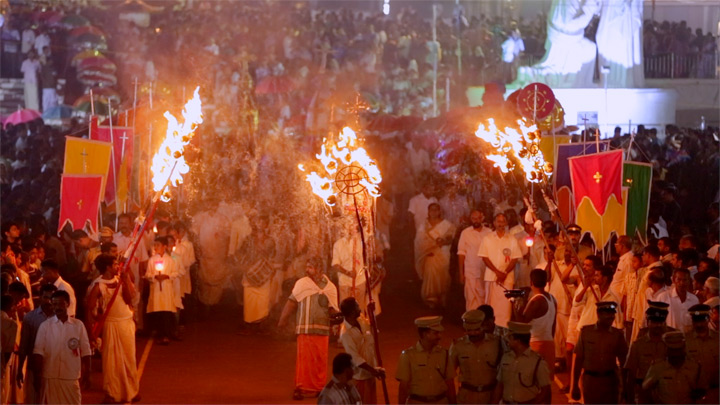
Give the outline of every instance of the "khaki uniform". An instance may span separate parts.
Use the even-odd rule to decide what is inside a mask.
[[[484,340],[478,344],[472,343],[467,335],[458,339],[451,345],[449,354],[452,370],[459,370],[458,379],[460,386],[456,400],[460,404],[471,404],[490,403],[494,389],[497,383],[497,371],[503,353],[501,340],[496,336],[486,334]]]
[[[446,381],[454,379],[455,374],[449,356],[448,350],[440,346],[433,347],[430,352],[426,351],[419,342],[401,353],[396,374],[396,379],[401,382],[407,382],[409,386],[409,398],[407,403],[428,403],[445,404],[449,402],[446,396],[448,389]]]
[[[535,399],[540,393],[542,388],[551,384],[549,368],[546,362],[536,353],[528,348],[519,357],[512,350],[503,355],[497,377],[498,382],[503,385],[502,398],[503,402],[508,404],[517,403],[533,403]]]
[[[675,330],[670,327],[665,325],[665,330],[656,338],[651,338],[647,332],[647,328],[641,329],[639,337],[631,344],[627,358],[623,368],[627,370],[629,385],[626,389],[632,399],[634,396],[635,403],[647,403],[650,399],[643,395],[641,387],[644,379],[651,365],[666,358],[667,348],[666,344],[662,340],[662,334]]]
[[[719,370],[720,356],[720,346],[717,332],[710,331],[708,337],[701,338],[693,331],[685,335],[686,339],[686,350],[688,358],[694,360],[700,364],[702,372],[702,376],[707,384],[708,391],[703,403],[718,403],[718,385],[720,378]]]
[[[623,331],[612,326],[609,331],[597,329],[597,324],[584,326],[581,330],[575,353],[582,358],[582,363],[578,365],[583,368],[582,383],[582,392],[585,404],[606,404],[617,403],[619,399],[619,386],[620,380],[617,368],[617,361],[625,361],[628,350]]]
[[[693,360],[686,359],[680,368],[675,368],[666,360],[661,361],[656,363],[651,366],[644,380],[643,387],[651,392],[653,403],[664,404],[689,404],[695,402],[692,397],[692,391],[698,389],[702,388],[701,377],[701,368],[699,364]]]

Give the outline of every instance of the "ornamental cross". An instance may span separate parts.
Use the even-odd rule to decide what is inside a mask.
[[[598,172],[596,172],[593,177],[594,178],[596,183],[600,183],[601,180],[603,176]]]
[[[122,131],[122,135],[119,139],[123,140],[122,141],[121,152],[121,161],[124,160],[125,150],[125,144],[127,139],[129,139],[127,135],[127,131]]]
[[[81,154],[83,161],[83,172],[86,173],[87,173],[87,161],[86,159],[88,155],[85,148],[83,148],[83,150]]]
[[[81,199],[77,201],[76,204],[78,206],[78,210],[81,210],[82,208],[83,203],[84,203],[82,199]]]

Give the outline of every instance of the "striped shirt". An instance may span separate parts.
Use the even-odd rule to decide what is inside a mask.
[[[335,285],[331,283],[327,276],[323,276],[323,278],[318,285],[309,277],[303,277],[297,281],[289,298],[291,300],[298,303],[298,309],[296,313],[296,334],[306,334],[329,335],[330,329],[329,307],[338,310],[337,290]]]

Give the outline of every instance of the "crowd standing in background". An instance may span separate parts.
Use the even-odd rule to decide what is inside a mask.
[[[153,332],[161,345],[182,340],[183,325],[212,292],[208,272],[227,267],[237,272],[231,283],[242,288],[242,333],[280,333],[294,315],[297,349],[294,399],[319,395],[319,403],[372,403],[376,394],[374,379],[385,376],[374,362],[366,319],[368,290],[379,293],[382,286],[364,277],[358,227],[343,222],[319,233],[306,207],[295,208],[302,184],[288,186],[298,162],[313,159],[316,143],[339,123],[353,118],[357,93],[371,112],[425,118],[432,115],[433,64],[437,63],[441,99],[465,96],[453,89],[501,78],[521,54],[505,60],[506,39],[522,35],[524,54],[542,56],[545,19],[510,24],[499,19],[471,18],[462,31],[463,76],[456,75],[456,28],[448,21],[438,22],[438,43],[433,43],[429,23],[408,8],[394,20],[358,12],[298,9],[283,14],[266,5],[204,2],[195,10],[167,11],[153,16],[153,25],[143,28],[99,12],[88,12],[108,33],[109,47],[119,58],[119,88],[130,95],[135,76],[161,90],[173,83],[200,83],[208,105],[206,122],[197,132],[203,148],[190,162],[198,177],[189,181],[188,217],[168,205],[156,217],[124,274],[119,274],[123,254],[130,249],[137,212],[103,218],[104,227],[95,235],[66,228],[57,233],[64,136],[85,136],[88,128],[75,121],[62,130],[38,120],[2,129],[0,192],[2,199],[2,329],[3,403],[38,401],[78,403],[91,350],[102,352],[107,401],[139,401],[134,335]],[[383,172],[383,194],[378,203],[378,256],[388,255],[399,244],[412,247],[408,262],[422,282],[419,292],[429,311],[444,311],[453,282],[462,284],[467,311],[461,320],[467,333],[448,348],[439,347],[442,317],[417,318],[418,341],[399,356],[400,402],[471,403],[490,401],[551,403],[549,387],[553,373],[568,373],[570,395],[587,403],[654,400],[669,403],[718,402],[718,233],[719,221],[717,128],[666,128],[664,142],[654,130],[639,126],[632,136],[617,129],[611,147],[627,149],[631,159],[651,163],[654,171],[647,244],[632,237],[621,237],[607,250],[597,249],[577,225],[569,224],[567,241],[546,211],[539,210],[547,240],[526,223],[520,193],[483,165],[477,177],[455,178],[445,162],[453,136],[415,126],[368,131],[367,147]],[[47,109],[55,103],[56,77],[65,77],[64,99],[82,93],[73,77],[61,30],[15,26],[21,37],[26,106]],[[647,23],[645,54],[660,52],[715,52],[713,37],[692,32],[683,24]],[[221,224],[208,212],[223,211],[232,199],[243,205],[240,215],[224,217],[242,237],[236,246],[210,247],[202,242],[208,233],[214,239]],[[335,358],[330,383],[326,369],[330,336],[338,336],[349,356]],[[271,94],[256,94],[256,86],[271,79],[290,88]],[[668,386],[667,376],[682,373],[688,386]],[[509,299],[506,290],[524,289],[525,294]],[[279,329],[265,320],[279,316]],[[417,373],[421,360],[433,365]],[[59,367],[57,353],[69,359]]]

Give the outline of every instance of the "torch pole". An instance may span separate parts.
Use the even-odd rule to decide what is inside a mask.
[[[177,160],[174,164],[168,175],[167,183],[156,193],[152,200],[146,216],[138,231],[134,236],[131,242],[131,249],[125,253],[125,261],[121,270],[118,274],[121,274],[127,271],[134,255],[146,230],[148,225],[151,221],[159,203],[164,190],[169,186],[171,177],[177,165]],[[99,336],[109,311],[105,311],[94,324],[91,332],[93,339]],[[106,308],[110,308],[116,299],[120,288],[117,288],[114,292],[107,304]]]
[[[359,212],[356,196],[353,194],[353,199],[356,217],[359,226],[363,255],[364,270],[366,274],[366,288],[368,295],[368,303],[367,312],[373,336],[375,353],[378,367],[383,367],[378,336],[378,331],[374,312],[375,304],[372,295],[372,289],[370,285],[371,279],[368,264],[367,251],[364,230]],[[390,404],[386,381],[384,376],[381,381],[384,399],[386,404]]]

